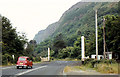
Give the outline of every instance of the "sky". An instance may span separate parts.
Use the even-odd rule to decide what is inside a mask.
[[[48,26],[48,25],[53,23],[59,20],[63,13],[67,10],[73,5],[80,1],[81,0],[0,0],[0,13],[1,15],[6,17],[11,21],[12,25],[15,29],[15,27],[17,28],[17,32],[24,32],[29,40],[32,40],[34,38],[35,34],[39,33],[37,32],[44,29]]]

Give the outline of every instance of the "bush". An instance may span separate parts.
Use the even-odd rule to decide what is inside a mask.
[[[9,63],[14,63],[13,60],[12,56],[8,54],[4,54],[6,55],[2,55],[2,63],[3,65],[7,65]]]
[[[101,62],[100,60],[92,60],[91,63],[92,66],[91,67],[93,68],[97,66],[94,66]]]
[[[40,62],[41,60],[41,58],[39,57],[35,57],[34,60],[34,62]]]
[[[91,59],[85,59],[84,64],[85,65],[89,63],[95,59],[89,58]]]
[[[106,60],[108,59],[104,59],[100,61],[102,62],[100,63],[107,63],[108,64],[117,63],[114,59]]]
[[[117,63],[116,61],[112,59],[110,60],[105,59],[101,60],[89,59],[87,59],[84,61],[84,65],[88,65],[86,64],[90,65],[88,66],[92,68],[97,67],[97,64],[102,63],[108,64]]]
[[[54,57],[50,57],[50,60],[54,60]]]
[[[8,63],[7,59],[3,54],[2,56],[2,65],[7,65]]]
[[[81,60],[81,56],[80,54],[77,58],[77,59]]]

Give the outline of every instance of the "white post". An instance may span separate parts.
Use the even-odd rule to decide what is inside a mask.
[[[98,34],[97,21],[97,9],[95,12],[95,19],[96,23],[95,21],[96,31],[96,59],[98,59]]]
[[[85,49],[84,40],[84,36],[82,36],[81,39],[81,49],[82,61],[84,61],[85,55]]]
[[[14,55],[12,55],[13,61],[14,59]]]
[[[48,48],[48,61],[50,61],[50,48]]]
[[[12,54],[13,62],[14,64],[14,60],[15,56],[13,55]],[[12,63],[12,65],[13,65],[13,64]]]

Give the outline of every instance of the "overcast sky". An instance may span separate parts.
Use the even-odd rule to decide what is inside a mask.
[[[63,13],[73,5],[80,1],[81,0],[0,0],[0,14],[3,16],[8,17],[6,18],[10,19],[11,23],[12,23],[13,27],[17,27],[17,31],[21,32],[25,32],[27,36],[28,39],[31,40],[34,38],[35,34],[39,33],[37,32],[44,29],[48,26],[48,25],[53,23],[59,20]]]

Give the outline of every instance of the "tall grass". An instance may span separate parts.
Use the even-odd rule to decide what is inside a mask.
[[[113,73],[118,74],[118,63],[109,64],[103,63],[99,63],[101,64],[97,64],[96,70],[99,72],[104,73]]]
[[[113,73],[118,74],[118,63],[114,60],[105,60],[107,59],[103,60],[94,60],[90,59],[89,61],[89,59],[85,61],[84,66],[87,67],[92,68],[98,71],[98,72],[105,73]]]

